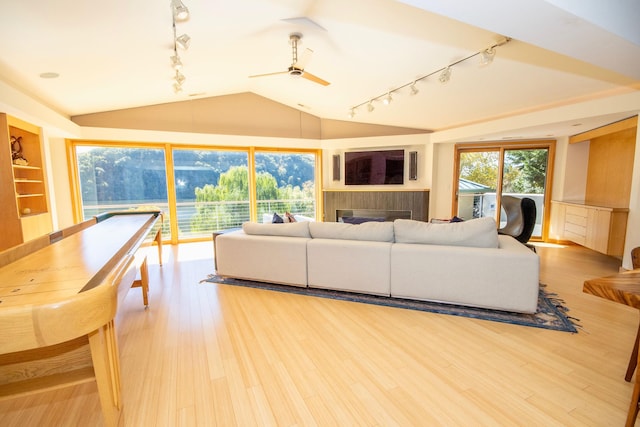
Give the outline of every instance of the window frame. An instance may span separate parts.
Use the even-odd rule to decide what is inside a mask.
[[[88,146],[114,148],[164,149],[165,157],[165,167],[167,186],[171,236],[167,243],[174,244],[207,240],[206,237],[183,239],[178,239],[176,187],[175,186],[175,174],[173,162],[173,149],[188,150],[227,151],[246,152],[248,157],[249,182],[250,221],[257,222],[257,198],[255,184],[256,180],[255,163],[255,152],[273,152],[293,154],[311,154],[315,156],[315,169],[314,173],[315,187],[314,197],[316,206],[315,219],[319,220],[322,215],[322,149],[316,149],[276,148],[251,146],[226,146],[195,144],[165,143],[148,143],[144,142],[100,140],[66,139],[66,147],[73,218],[75,224],[83,220],[83,210],[76,146]]]

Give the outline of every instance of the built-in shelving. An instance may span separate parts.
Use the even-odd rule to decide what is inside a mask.
[[[52,227],[47,188],[41,132],[40,128],[16,118],[5,114],[0,114],[0,181],[2,185],[0,192],[0,216],[3,238],[0,242],[0,251],[40,236],[51,231]]]

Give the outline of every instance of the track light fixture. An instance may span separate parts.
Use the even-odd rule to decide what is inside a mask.
[[[444,84],[445,83],[446,83],[450,80],[451,74],[451,69],[448,65],[442,72],[439,77],[439,81]]]
[[[181,59],[178,53],[178,47],[185,50],[188,49],[191,39],[187,34],[183,34],[177,37],[176,21],[183,21],[189,18],[189,11],[188,9],[181,0],[171,0],[170,4],[172,12],[173,46],[173,54],[170,58],[172,68],[175,70],[173,89],[176,94],[182,92],[182,85],[187,78],[180,72],[183,66]]]
[[[485,50],[481,53],[480,60],[480,64],[482,65],[486,65],[490,64],[493,60],[495,56],[495,48],[492,47]]]
[[[180,70],[182,67],[182,63],[180,58],[177,54],[170,57],[172,67],[176,70]]]
[[[173,16],[176,21],[183,21],[189,19],[189,11],[188,9],[181,0],[171,0],[171,5]]]
[[[434,75],[439,74],[438,80],[442,83],[446,83],[450,80],[453,67],[474,57],[479,56],[481,65],[486,65],[491,63],[495,57],[495,53],[496,48],[505,45],[512,39],[506,36],[505,38],[489,47],[454,62],[448,65],[416,79],[410,82],[379,95],[350,108],[348,117],[353,118],[357,109],[361,106],[368,104],[368,111],[371,112],[374,110],[373,101],[382,100],[383,104],[387,105],[391,103],[392,99],[391,94],[398,92],[409,86],[410,95],[415,95],[419,92],[416,83]]]
[[[183,34],[175,39],[178,46],[184,50],[187,50],[190,44],[190,40],[191,40],[190,36],[186,34]]]

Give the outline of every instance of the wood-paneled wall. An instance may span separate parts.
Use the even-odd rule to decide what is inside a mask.
[[[336,222],[336,210],[351,209],[399,210],[412,211],[412,220],[428,221],[429,203],[429,190],[401,190],[397,191],[324,191],[324,222]]]
[[[615,207],[628,208],[631,188],[631,180],[633,169],[637,127],[635,127],[593,138],[590,143],[590,148],[585,198],[587,204]]]

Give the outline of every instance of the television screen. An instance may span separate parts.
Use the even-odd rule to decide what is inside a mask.
[[[353,152],[345,152],[345,185],[371,185],[404,184],[404,150],[398,150],[371,151]]]

